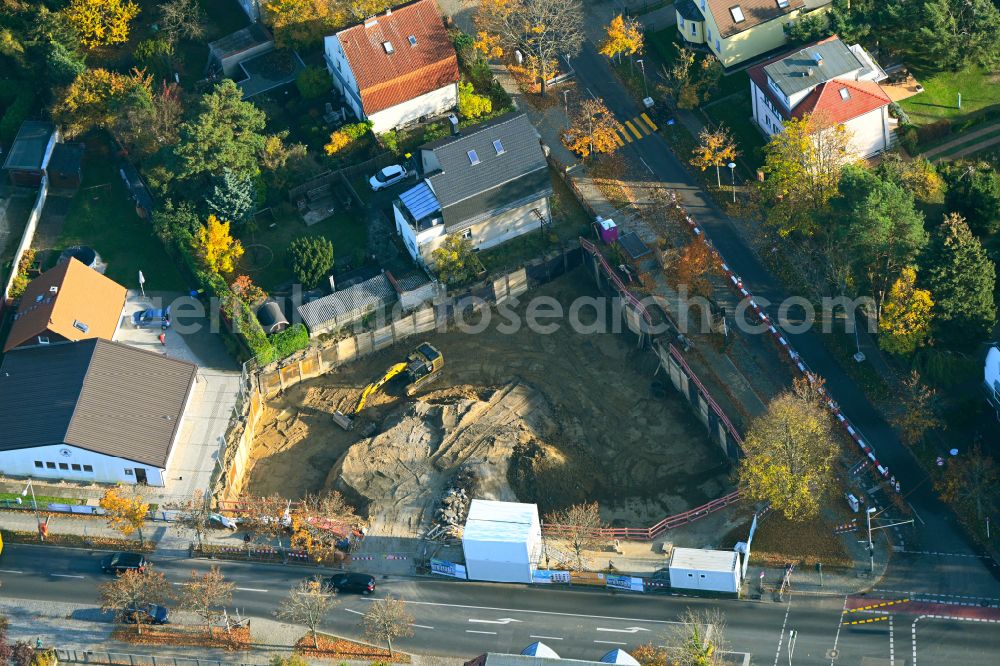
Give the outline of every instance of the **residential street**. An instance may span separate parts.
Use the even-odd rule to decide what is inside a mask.
[[[912,623],[919,617],[919,649],[931,664],[991,665],[1000,649],[1000,634],[992,624],[1000,620],[999,600],[992,600],[993,607],[963,606],[955,599],[896,605],[892,625],[886,620],[871,624],[841,626],[841,622],[885,615],[860,611],[841,615],[843,608],[857,608],[877,601],[863,597],[792,595],[789,602],[697,599],[658,594],[609,593],[604,590],[552,588],[477,583],[425,578],[379,580],[378,594],[388,593],[406,600],[415,619],[414,637],[401,641],[402,648],[437,655],[470,658],[485,651],[516,652],[538,639],[548,643],[564,657],[594,659],[614,647],[633,648],[644,643],[666,644],[670,626],[687,609],[722,608],[728,621],[727,637],[735,653],[750,653],[755,664],[771,663],[771,655],[787,659],[787,631],[796,630],[795,661],[804,664],[860,664],[863,657],[888,659],[891,645],[911,659]],[[0,579],[5,599],[35,599],[98,605],[97,586],[109,578],[98,570],[101,553],[37,546],[8,545],[0,562]],[[233,606],[251,617],[268,618],[289,589],[312,570],[235,562],[217,562],[226,577],[237,584]],[[341,635],[360,637],[357,624],[369,601],[364,597],[345,595],[325,628]],[[203,572],[214,562],[181,558],[155,560],[155,566],[177,585],[193,570]],[[928,615],[955,616],[962,614],[967,620],[931,619]],[[902,599],[899,595],[872,593],[879,599]],[[838,649],[836,661],[826,656]]]

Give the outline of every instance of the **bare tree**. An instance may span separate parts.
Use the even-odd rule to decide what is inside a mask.
[[[194,531],[200,548],[203,546],[203,538],[208,528],[209,518],[212,512],[209,499],[202,490],[195,490],[189,498],[170,507],[178,511],[174,524],[177,531],[182,533],[186,530]]]
[[[211,635],[212,624],[223,614],[223,607],[231,601],[234,584],[225,580],[218,567],[212,567],[208,573],[199,575],[196,571],[192,570],[189,580],[182,585],[182,590],[178,597],[180,608],[193,612],[204,620],[206,633]]]
[[[394,638],[409,637],[413,635],[412,625],[414,621],[413,617],[406,609],[405,602],[387,595],[384,599],[372,602],[368,610],[364,615],[361,622],[364,634],[371,641],[386,641],[391,660],[393,652],[392,642]]]
[[[722,666],[727,646],[725,638],[726,628],[726,619],[722,611],[716,608],[699,611],[688,608],[681,618],[681,623],[674,625],[666,638],[669,652],[672,658],[671,664],[678,666]]]
[[[546,80],[550,77],[557,65],[557,59],[561,56],[577,56],[584,40],[583,22],[584,16],[580,0],[481,0],[476,19],[479,38],[474,46],[488,57],[512,56],[516,50],[521,53],[528,68],[540,81],[540,92],[544,96],[546,89]]]
[[[288,598],[282,602],[275,614],[279,618],[295,623],[304,624],[309,630],[312,636],[314,648],[319,649],[317,630],[320,624],[327,616],[332,608],[339,603],[335,598],[334,591],[325,587],[319,576],[309,579],[305,579],[290,591]]]
[[[349,535],[354,528],[362,526],[364,522],[338,491],[331,491],[324,494],[307,495],[291,515],[291,546],[304,549],[315,561],[322,561],[335,553],[337,542]]]
[[[248,548],[253,543],[266,543],[276,539],[281,546],[280,538],[290,526],[290,516],[286,521],[286,515],[289,508],[289,501],[276,494],[266,496],[242,496],[239,501],[243,507],[242,524],[248,535]]]
[[[573,505],[563,510],[555,511],[546,516],[545,520],[550,530],[551,535],[568,542],[577,559],[577,565],[579,569],[584,569],[583,553],[587,550],[592,550],[606,541],[601,532],[605,526],[601,518],[599,506],[597,502]]]
[[[127,614],[149,604],[162,604],[169,595],[170,586],[163,574],[152,570],[149,565],[144,571],[134,570],[127,570],[118,575],[114,580],[100,585],[101,603],[102,611],[114,613],[117,620],[122,621]],[[137,632],[142,635],[142,626],[146,618],[143,613],[135,612],[134,617]]]
[[[201,38],[204,33],[204,16],[197,0],[170,0],[161,6],[160,28],[170,42],[174,44],[185,39],[191,40]]]

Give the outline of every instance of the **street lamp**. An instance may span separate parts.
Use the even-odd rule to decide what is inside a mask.
[[[644,67],[644,59],[637,59],[637,63],[638,63],[642,72],[644,88],[644,96],[648,98],[648,90],[646,77]]]
[[[30,491],[32,500],[32,504],[36,518],[36,525],[40,541],[44,541],[44,537],[42,535],[42,526],[33,487],[32,481],[29,477],[26,487],[21,494],[22,497],[26,497]]]
[[[729,162],[727,165],[731,172],[732,189],[733,199],[733,203],[736,204],[735,176],[736,162]]]
[[[569,89],[563,90],[564,102],[564,107],[566,118],[566,124],[568,130],[570,126],[570,122],[568,108],[568,96]]]
[[[870,574],[874,575],[874,549],[872,537],[871,514],[877,511],[877,507],[868,507],[866,510],[866,518],[868,538],[868,548],[870,556]]]

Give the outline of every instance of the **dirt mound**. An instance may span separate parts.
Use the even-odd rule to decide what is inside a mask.
[[[474,468],[478,480],[477,497],[516,502],[517,497],[507,482],[507,467],[516,447],[538,446],[556,431],[553,415],[544,398],[537,390],[524,383],[512,383],[493,390],[459,387],[432,392],[412,402],[406,403],[382,418],[378,434],[355,443],[330,471],[326,484],[360,500],[370,507],[377,504],[379,511],[369,511],[375,534],[394,534],[404,527],[407,532],[417,531],[430,520],[431,512],[448,482],[463,468]]]

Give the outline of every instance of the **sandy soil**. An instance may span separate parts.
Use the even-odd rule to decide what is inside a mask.
[[[670,387],[665,396],[652,390],[656,360],[650,351],[637,349],[631,335],[610,333],[574,334],[563,320],[557,332],[543,336],[524,327],[514,334],[502,334],[493,327],[479,334],[456,332],[426,336],[445,356],[446,364],[439,379],[408,399],[401,384],[390,384],[387,391],[372,398],[351,433],[339,429],[329,416],[335,409],[349,410],[365,385],[406,354],[409,348],[386,349],[329,375],[297,385],[272,402],[258,432],[250,493],[277,493],[293,498],[328,487],[343,490],[368,509],[376,532],[411,536],[426,528],[437,497],[462,466],[473,465],[480,478],[479,497],[537,502],[543,512],[587,499],[600,501],[605,519],[614,524],[644,526],[717,497],[729,486],[727,464],[721,451],[709,441],[687,405]],[[567,305],[576,297],[597,295],[588,275],[580,270],[528,294],[551,296]]]

